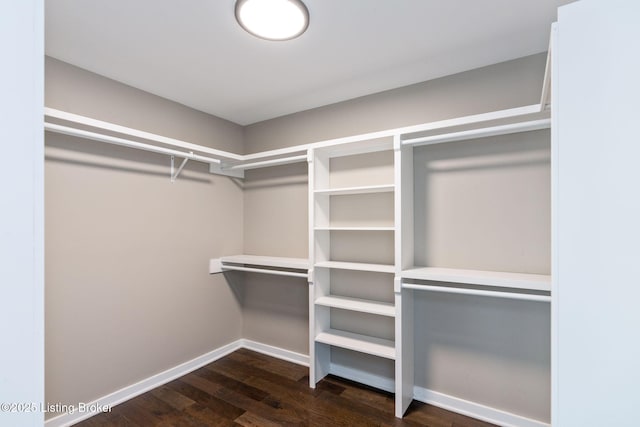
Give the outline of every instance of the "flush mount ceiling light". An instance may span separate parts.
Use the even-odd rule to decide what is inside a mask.
[[[307,29],[309,22],[309,14],[305,5],[299,0],[236,0],[235,15],[238,22],[245,30],[253,35],[263,39],[278,41],[293,39],[301,35]]]

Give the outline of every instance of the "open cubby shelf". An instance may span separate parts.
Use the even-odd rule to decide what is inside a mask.
[[[340,188],[322,189],[314,190],[315,195],[347,195],[362,194],[379,193],[392,192],[395,190],[395,186],[392,184],[387,185],[378,185],[366,186],[348,187]]]
[[[315,304],[328,307],[355,311],[392,317],[395,317],[395,308],[394,304],[363,299],[335,295],[321,296],[315,300]]]
[[[395,269],[394,265],[386,264],[363,263],[357,262],[329,261],[316,262],[314,267],[339,269],[360,271],[364,271],[386,273],[394,273]]]
[[[316,342],[330,345],[364,353],[389,359],[395,359],[396,355],[395,345],[394,341],[355,333],[336,329],[329,329],[316,335],[315,340]]]

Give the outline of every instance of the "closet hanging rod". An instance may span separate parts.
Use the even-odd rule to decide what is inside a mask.
[[[478,138],[511,134],[515,133],[546,129],[550,128],[551,124],[550,118],[530,121],[520,122],[503,125],[468,130],[448,133],[440,135],[434,135],[404,140],[402,141],[402,145],[425,145],[473,139]]]
[[[65,126],[45,122],[44,126],[45,130],[61,134],[80,137],[97,141],[136,149],[163,154],[206,163],[211,164],[219,164],[220,160],[188,152],[184,152],[177,150],[161,147],[120,138]]]
[[[286,271],[278,270],[266,269],[245,267],[225,265],[222,266],[223,271],[227,271],[229,270],[234,271],[253,272],[285,276],[306,278],[308,277],[308,273],[302,273]]]
[[[295,156],[261,161],[243,164],[239,164],[227,167],[223,166],[222,169],[225,170],[242,170],[273,166],[294,163],[303,162],[307,162],[307,155],[301,155]]]
[[[437,286],[406,283],[402,283],[402,288],[424,291],[459,294],[478,296],[484,296],[498,298],[532,301],[543,302],[551,302],[551,296],[511,292],[506,292],[474,289],[458,288]]]

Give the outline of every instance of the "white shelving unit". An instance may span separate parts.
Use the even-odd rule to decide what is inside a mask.
[[[397,310],[395,302],[366,299],[366,292],[355,283],[346,284],[352,295],[341,295],[334,289],[337,271],[346,270],[359,274],[378,274],[383,284],[386,280],[389,291],[393,290],[396,268],[393,253],[393,237],[396,230],[396,220],[394,216],[393,198],[396,188],[392,139],[369,144],[363,141],[338,147],[330,147],[311,150],[309,171],[310,253],[313,273],[310,280],[310,386],[314,387],[317,382],[332,371],[332,349],[341,349],[365,354],[387,360],[396,361],[396,341],[387,337],[361,333],[334,325],[334,309],[369,316],[368,321],[396,322]],[[358,206],[359,202],[370,203],[370,210],[365,206]],[[344,212],[348,212],[348,218],[340,218]],[[343,246],[347,246],[353,252],[345,251]],[[374,211],[378,217],[368,217]],[[358,297],[352,296],[360,292],[364,293]],[[366,242],[377,242],[374,246]],[[386,262],[375,262],[383,258]]]
[[[542,302],[550,302],[551,280],[550,275],[435,267],[415,265],[414,219],[414,147],[546,129],[549,125],[548,113],[539,108],[523,108],[443,122],[436,126],[398,132],[386,143],[378,141],[368,147],[365,140],[336,141],[335,145],[322,143],[309,151],[309,220],[311,269],[309,298],[310,308],[310,387],[332,371],[332,348],[344,349],[394,361],[395,415],[401,418],[413,399],[414,379],[413,343],[414,337],[413,312],[415,292],[438,292]],[[373,301],[369,299],[332,293],[332,275],[341,270],[386,275],[394,296],[392,301]],[[333,309],[387,318],[394,321],[393,339],[348,331],[343,325],[335,328],[332,322]],[[338,259],[334,254],[339,251],[344,256],[345,239],[351,239],[346,246],[353,249],[352,240],[361,241],[362,246],[385,233],[393,233],[393,258],[385,262],[367,262],[361,253],[357,259]],[[364,166],[369,155],[375,165],[375,153],[386,149],[390,154],[388,163],[390,175],[382,182],[358,177],[356,171],[349,171],[345,157],[358,156],[357,165]],[[338,218],[347,208],[350,196],[376,208],[355,210],[361,217],[352,213],[348,218]],[[339,175],[334,181],[334,174],[342,174],[354,180],[350,182]],[[380,213],[377,217],[365,217],[372,212]],[[361,250],[366,254],[372,248],[364,246]],[[384,245],[370,245],[385,251]],[[379,242],[391,242],[388,237]],[[368,172],[365,165],[363,175]]]

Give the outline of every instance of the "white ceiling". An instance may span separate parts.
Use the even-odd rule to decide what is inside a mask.
[[[540,52],[547,50],[550,24],[556,19],[556,7],[572,0],[304,0],[310,12],[310,27],[299,39],[283,42],[270,42],[253,37],[240,28],[234,17],[234,0],[46,0],[46,54],[135,87],[243,125],[271,118]]]

